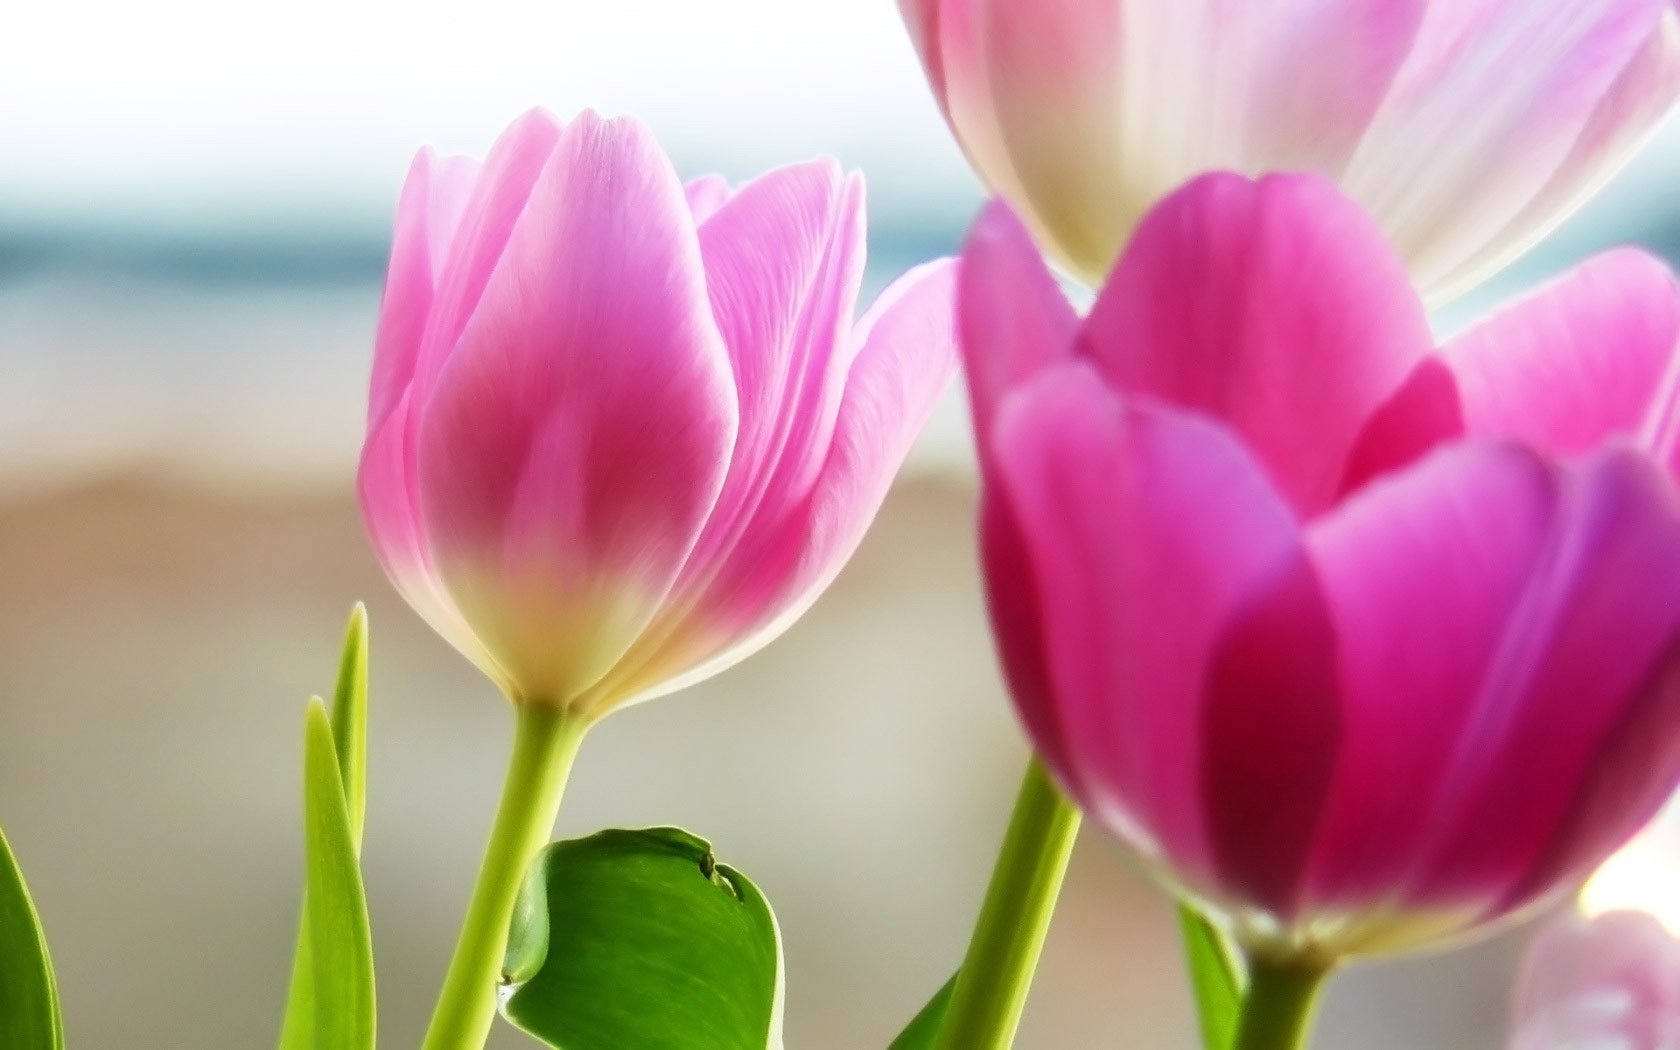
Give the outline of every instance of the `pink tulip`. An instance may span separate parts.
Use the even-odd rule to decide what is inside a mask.
[[[1415,280],[1435,300],[1461,291],[1532,245],[1618,167],[1680,95],[1680,3],[1668,0],[898,0],[943,113],[983,179],[1018,210],[1042,245],[1086,283],[1098,284],[1150,205],[1191,176],[1211,170],[1317,172],[1335,180],[1370,212],[1399,246]]]
[[[1680,941],[1654,918],[1640,911],[1615,911],[1591,919],[1570,912],[1547,925],[1534,942],[1523,972],[1516,1012],[1518,1024],[1512,1050],[1669,1050],[1680,1045]]]
[[[1680,291],[1660,264],[1631,251],[1602,258],[1438,352],[1404,264],[1366,213],[1318,176],[1199,178],[1149,212],[1083,322],[1064,299],[1022,225],[1001,202],[984,212],[963,258],[958,309],[984,475],[982,538],[994,630],[1019,711],[1046,762],[1087,814],[1138,849],[1173,884],[1226,913],[1251,949],[1328,957],[1390,950],[1462,932],[1523,909],[1581,878],[1654,813],[1680,776],[1680,502],[1670,472],[1680,428]]]
[[[828,161],[783,168],[733,190],[715,177],[683,186],[646,127],[585,112],[566,126],[538,110],[509,127],[483,163],[421,152],[401,196],[378,334],[359,489],[368,530],[387,573],[417,612],[516,699],[562,707],[590,717],[719,672],[774,637],[814,601],[852,553],[954,367],[949,265],[922,267],[889,288],[859,324],[851,322],[864,264],[863,184]]]

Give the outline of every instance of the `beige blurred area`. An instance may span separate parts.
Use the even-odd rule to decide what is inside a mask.
[[[313,496],[235,495],[135,474],[9,500],[0,513],[0,818],[26,866],[56,956],[71,1047],[188,1050],[272,1045],[283,997],[300,879],[299,774],[303,701],[329,687],[342,622],[352,600],[366,599],[373,623],[370,795],[365,861],[378,964],[381,1045],[417,1046],[494,806],[511,718],[493,688],[413,617],[382,579],[362,536],[348,481]],[[615,715],[587,740],[569,789],[558,833],[676,822],[712,838],[721,856],[752,874],[775,903],[787,944],[789,1046],[799,1050],[881,1049],[959,959],[1025,755],[989,650],[974,562],[971,483],[934,471],[916,471],[894,492],[854,562],[803,622],[755,658],[694,690]],[[1088,832],[1080,844],[1019,1044],[1023,1048],[1192,1048],[1195,1044],[1171,909],[1107,840]],[[1318,1048],[1498,1048],[1513,952],[1498,943],[1450,956],[1354,969],[1333,986]],[[534,1045],[503,1025],[492,1047]]]

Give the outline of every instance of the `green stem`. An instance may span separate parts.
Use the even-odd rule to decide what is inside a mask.
[[[551,836],[563,789],[587,723],[563,712],[535,703],[515,704],[516,724],[512,753],[499,806],[469,907],[423,1046],[427,1050],[482,1050],[495,1016],[497,991],[515,898],[528,867]]]
[[[1012,1044],[1079,827],[1079,813],[1050,780],[1041,762],[1035,758],[1028,766],[968,950],[958,972],[937,1045],[948,1050],[1004,1050]]]
[[[1249,960],[1249,979],[1233,1050],[1304,1050],[1314,1017],[1317,999],[1328,973],[1325,967],[1296,961],[1278,962],[1251,956]]]

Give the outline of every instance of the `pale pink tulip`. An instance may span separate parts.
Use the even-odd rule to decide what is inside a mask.
[[[1044,247],[1088,284],[1098,284],[1150,204],[1194,175],[1213,170],[1316,172],[1336,181],[1377,218],[1432,301],[1449,297],[1504,264],[1552,228],[1629,156],[1680,94],[1680,5],[1670,0],[898,0],[942,111],[983,180],[1015,206]]]
[[[1680,1045],[1680,940],[1653,917],[1641,911],[1616,911],[1590,918],[1571,912],[1550,921],[1533,943],[1523,971],[1516,1010],[1517,1027],[1512,1050],[1671,1050]]]
[[[1662,266],[1635,252],[1607,255],[1439,352],[1403,262],[1368,215],[1319,176],[1199,178],[1150,211],[1083,321],[1065,301],[1023,226],[1001,202],[985,211],[963,258],[958,307],[984,475],[982,537],[994,629],[1018,708],[1048,766],[1092,818],[1136,847],[1166,879],[1228,915],[1243,942],[1258,951],[1325,958],[1393,950],[1465,932],[1526,908],[1579,881],[1654,813],[1680,777],[1680,505],[1670,472],[1680,408],[1680,293]]]
[[[823,591],[855,548],[954,366],[949,265],[922,267],[889,288],[859,324],[851,321],[864,265],[863,183],[828,161],[783,168],[734,189],[713,178],[683,186],[648,130],[631,119],[604,120],[587,111],[565,126],[540,110],[509,127],[483,162],[420,154],[401,197],[377,342],[359,495],[373,543],[391,579],[420,614],[515,699],[564,707],[589,717],[702,678],[737,661],[781,631]]]

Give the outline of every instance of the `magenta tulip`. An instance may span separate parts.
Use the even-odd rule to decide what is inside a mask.
[[[648,130],[631,119],[604,120],[587,111],[565,126],[540,110],[514,123],[482,162],[420,154],[401,197],[378,336],[359,488],[365,519],[383,567],[414,608],[514,698],[594,717],[614,707],[669,691],[729,666],[780,632],[818,596],[855,548],[954,367],[950,266],[925,266],[893,285],[856,326],[851,320],[864,265],[863,183],[828,161],[783,168],[733,190],[715,177],[683,186]]]
[[[1436,300],[1462,290],[1528,247],[1571,210],[1629,155],[1680,95],[1680,5],[1671,0],[1092,0],[899,0],[943,113],[984,181],[1017,208],[1042,245],[1088,284],[1098,284],[1152,202],[1192,176],[1211,170],[1317,172],[1335,180],[1368,209],[1399,246],[1416,281]]]
[[[963,257],[958,310],[984,471],[983,544],[994,629],[1019,711],[1047,764],[1090,817],[1138,849],[1169,882],[1225,914],[1254,952],[1322,960],[1399,949],[1487,925],[1580,880],[1654,813],[1680,776],[1680,507],[1670,472],[1680,431],[1680,292],[1661,265],[1637,253],[1610,254],[1436,353],[1424,310],[1400,257],[1362,210],[1320,177],[1211,175],[1193,182],[1150,211],[1083,321],[1073,314],[1018,219],[1000,202],[985,211]]]

